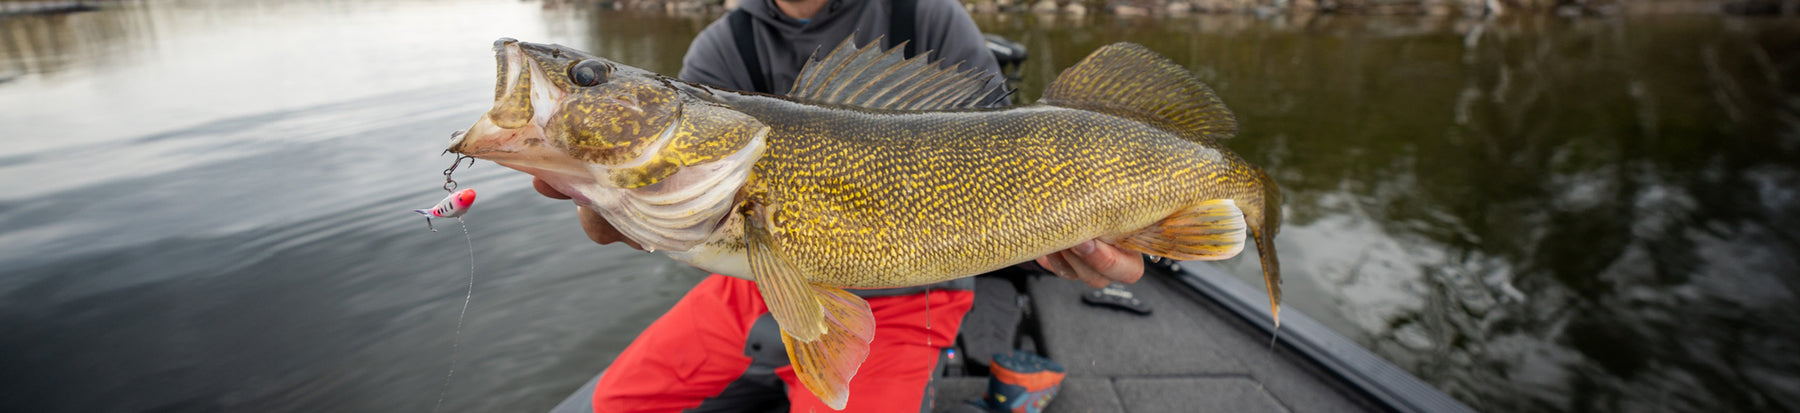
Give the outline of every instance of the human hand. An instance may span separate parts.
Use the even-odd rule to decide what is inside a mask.
[[[610,244],[616,242],[622,242],[633,248],[643,249],[638,243],[626,237],[604,218],[597,213],[582,206],[578,205],[577,214],[586,235],[597,244]],[[555,199],[573,199],[557,190],[541,179],[534,177],[533,182],[534,189],[544,196]]]
[[[1061,277],[1081,281],[1094,288],[1102,288],[1114,281],[1126,283],[1133,283],[1139,280],[1145,271],[1141,254],[1120,249],[1111,245],[1093,240],[1089,240],[1069,249],[1061,251],[1036,259],[1037,264]]]

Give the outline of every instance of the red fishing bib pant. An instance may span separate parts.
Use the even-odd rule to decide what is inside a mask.
[[[668,412],[688,410],[714,398],[753,368],[746,341],[756,320],[769,312],[754,282],[715,274],[698,284],[672,308],[637,337],[608,368],[597,385],[593,398],[595,412]],[[850,394],[845,412],[918,412],[942,349],[953,344],[962,320],[972,305],[974,291],[933,289],[929,294],[929,330],[927,326],[927,293],[866,298],[878,324],[869,355],[849,384]],[[799,383],[790,366],[774,368],[784,385],[793,412],[832,411]]]

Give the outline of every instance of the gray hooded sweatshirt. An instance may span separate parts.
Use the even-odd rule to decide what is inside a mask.
[[[864,45],[889,32],[891,0],[832,0],[811,19],[804,22],[781,13],[772,0],[743,0],[740,7],[754,18],[751,25],[763,73],[771,78],[769,84],[777,95],[789,91],[800,69],[815,52],[821,57],[854,32],[856,45]],[[961,62],[964,69],[977,68],[996,74],[991,84],[1004,83],[996,62],[978,28],[956,0],[916,0],[914,41],[920,53],[931,52],[930,59],[946,66]],[[737,90],[753,90],[753,83],[741,57],[728,18],[720,18],[704,29],[691,44],[684,58],[679,77],[684,80]]]
[[[866,45],[889,32],[891,0],[832,0],[811,19],[805,22],[783,15],[771,0],[742,0],[741,8],[752,16],[752,27],[763,73],[771,78],[769,84],[777,94],[784,94],[791,89],[798,72],[815,52],[821,57],[853,33],[857,46]],[[946,67],[961,62],[963,70],[974,67],[996,75],[990,81],[990,87],[1005,81],[994,58],[978,28],[956,0],[916,0],[914,41],[920,54],[930,52],[930,59]],[[749,91],[755,88],[739,52],[731,25],[727,16],[714,21],[699,34],[689,47],[679,77],[684,80],[730,89]],[[855,294],[866,297],[916,294],[928,287],[933,289],[969,290],[974,288],[973,278],[962,278],[928,286],[873,290],[850,290]],[[1006,99],[999,99],[990,106],[1004,106]]]

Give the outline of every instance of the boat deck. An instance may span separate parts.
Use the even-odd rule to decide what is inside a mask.
[[[1329,412],[1384,411],[1283,345],[1271,349],[1269,335],[1209,300],[1164,271],[1156,271],[1126,288],[1154,309],[1147,315],[1085,304],[1080,296],[1091,289],[1079,283],[1043,276],[1026,277],[1024,284],[1043,342],[1027,344],[1067,368],[1068,376],[1060,393],[1047,408],[1046,412]],[[945,377],[938,383],[937,408],[980,397],[986,390],[987,377]],[[983,283],[977,294],[994,294],[996,283]]]

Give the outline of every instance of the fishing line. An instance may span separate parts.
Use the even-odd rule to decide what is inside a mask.
[[[458,361],[460,338],[468,309],[472,301],[473,288],[475,283],[476,271],[475,257],[473,252],[472,239],[465,220],[459,214],[456,218],[465,236],[465,241],[468,251],[470,269],[464,303],[461,308],[453,336],[449,366],[440,388],[440,396],[433,408],[434,413],[439,411],[446,397]],[[464,159],[468,159],[470,168],[474,165],[475,158],[460,154],[453,161],[452,165],[442,172],[445,178],[445,182],[442,187],[446,191],[454,194],[458,184],[451,175],[461,166]],[[453,136],[463,133],[458,130]]]
[[[459,224],[463,230],[469,253],[470,273],[466,295],[457,324],[453,338],[449,368],[440,390],[440,396],[432,412],[438,412],[444,400],[457,362],[460,337],[467,311],[472,300],[472,294],[476,275],[475,262],[472,246],[472,239],[463,218],[458,217]]]
[[[1268,351],[1264,353],[1265,355],[1266,365],[1274,365],[1275,363],[1274,359],[1277,357],[1277,350],[1276,346],[1279,336],[1279,324],[1278,320],[1271,332],[1271,339],[1269,343]],[[1260,382],[1257,385],[1262,386]]]

